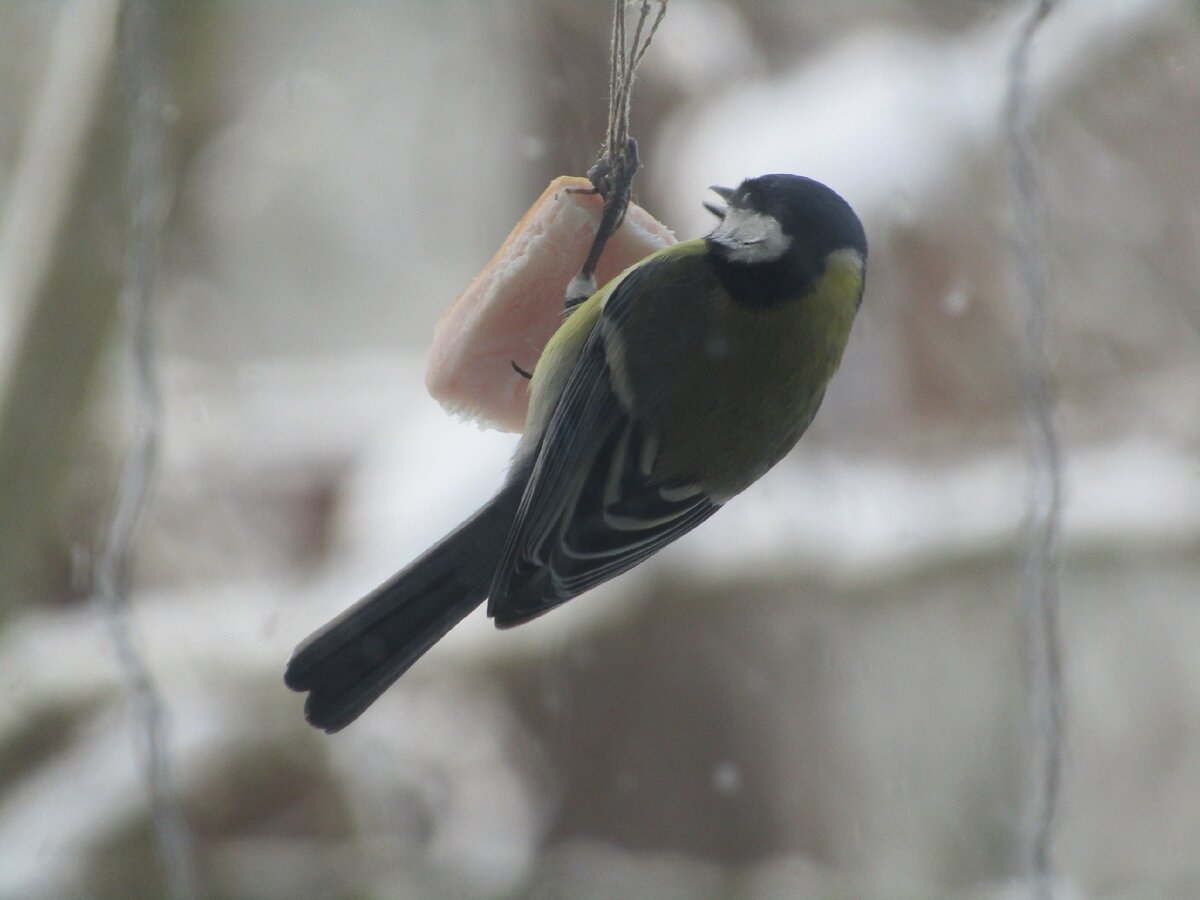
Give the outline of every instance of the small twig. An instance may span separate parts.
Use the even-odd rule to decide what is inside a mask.
[[[1031,897],[1050,900],[1055,896],[1052,844],[1061,791],[1063,759],[1063,696],[1060,617],[1059,548],[1063,502],[1063,460],[1055,418],[1055,394],[1046,336],[1050,325],[1045,260],[1042,251],[1042,214],[1026,104],[1028,63],[1033,37],[1054,6],[1054,0],[1035,0],[1014,41],[1008,65],[1008,90],[1005,111],[1016,219],[1015,236],[1018,275],[1027,305],[1026,327],[1021,350],[1021,382],[1022,404],[1030,452],[1031,479],[1028,528],[1021,592],[1030,669],[1029,708],[1038,741],[1025,863]]]
[[[589,170],[587,176],[595,191],[604,199],[604,210],[590,249],[581,270],[568,284],[564,306],[570,309],[590,296],[596,289],[595,270],[606,243],[621,225],[631,198],[633,181],[640,166],[637,143],[629,134],[630,99],[636,71],[665,15],[668,0],[658,0],[658,13],[647,30],[646,24],[651,11],[651,0],[642,0],[632,44],[627,46],[624,9],[626,0],[614,0],[610,74],[609,116],[605,143],[596,162]]]
[[[136,422],[134,438],[122,466],[110,525],[97,559],[95,601],[106,623],[139,728],[141,763],[167,896],[176,900],[188,900],[201,896],[191,839],[172,780],[165,706],[132,631],[127,574],[137,527],[147,507],[158,458],[163,414],[154,341],[152,306],[160,236],[165,214],[164,144],[165,140],[161,22],[156,0],[134,0],[126,5],[120,45],[121,73],[131,101],[130,187],[132,200],[130,233],[124,275],[125,326],[134,373]]]

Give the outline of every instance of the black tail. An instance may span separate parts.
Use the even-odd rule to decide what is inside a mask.
[[[521,496],[521,485],[510,482],[496,497],[409,566],[304,641],[295,651],[285,671],[284,682],[293,690],[310,692],[305,704],[305,717],[312,725],[332,734],[352,722],[416,661],[485,598]]]

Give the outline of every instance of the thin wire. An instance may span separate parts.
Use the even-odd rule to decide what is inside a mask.
[[[162,402],[153,329],[152,304],[161,230],[165,214],[163,62],[159,13],[155,0],[134,0],[125,7],[120,49],[121,73],[131,101],[130,187],[132,202],[129,244],[125,262],[123,301],[126,336],[134,375],[136,420],[132,442],[123,463],[108,531],[97,559],[95,603],[103,618],[122,674],[138,732],[138,749],[167,896],[175,900],[190,900],[201,896],[192,839],[181,809],[173,780],[165,706],[133,633],[127,575],[136,531],[148,504],[152,480],[157,467],[162,419]]]
[[[1028,522],[1022,574],[1021,597],[1031,675],[1028,704],[1037,742],[1024,861],[1030,896],[1042,900],[1052,900],[1055,894],[1052,846],[1062,787],[1063,751],[1063,719],[1062,644],[1060,616],[1059,552],[1063,503],[1063,455],[1056,423],[1056,399],[1047,338],[1050,322],[1045,258],[1042,252],[1042,208],[1031,138],[1028,104],[1028,66],[1033,38],[1055,5],[1055,0],[1035,0],[1017,34],[1008,61],[1005,118],[1015,210],[1015,244],[1017,272],[1028,310],[1021,350],[1020,383],[1031,470]]]

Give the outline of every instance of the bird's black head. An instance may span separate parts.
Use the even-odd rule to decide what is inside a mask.
[[[710,204],[704,205],[722,221],[706,239],[721,277],[737,286],[738,297],[766,305],[803,294],[820,276],[830,255],[841,250],[857,254],[865,266],[867,246],[864,228],[849,204],[831,189],[813,179],[789,174],[771,174],[743,181],[737,189],[711,188],[729,204],[723,208]]]

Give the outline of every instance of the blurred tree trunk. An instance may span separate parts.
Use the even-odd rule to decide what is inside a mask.
[[[93,108],[72,111],[86,117],[77,172],[69,163],[53,174],[68,182],[57,186],[66,193],[61,229],[49,229],[46,271],[34,273],[29,297],[5,297],[16,315],[24,298],[28,310],[9,344],[8,377],[0,387],[0,601],[0,617],[42,595],[63,593],[70,551],[61,545],[64,487],[79,456],[87,398],[116,309],[120,287],[120,262],[128,215],[124,179],[127,136],[124,113],[112,73],[110,45],[103,61],[105,75]],[[100,33],[93,40],[114,42],[114,34]],[[17,257],[9,265],[34,264]],[[36,215],[54,214],[38,205]],[[78,25],[64,18],[59,27]]]

